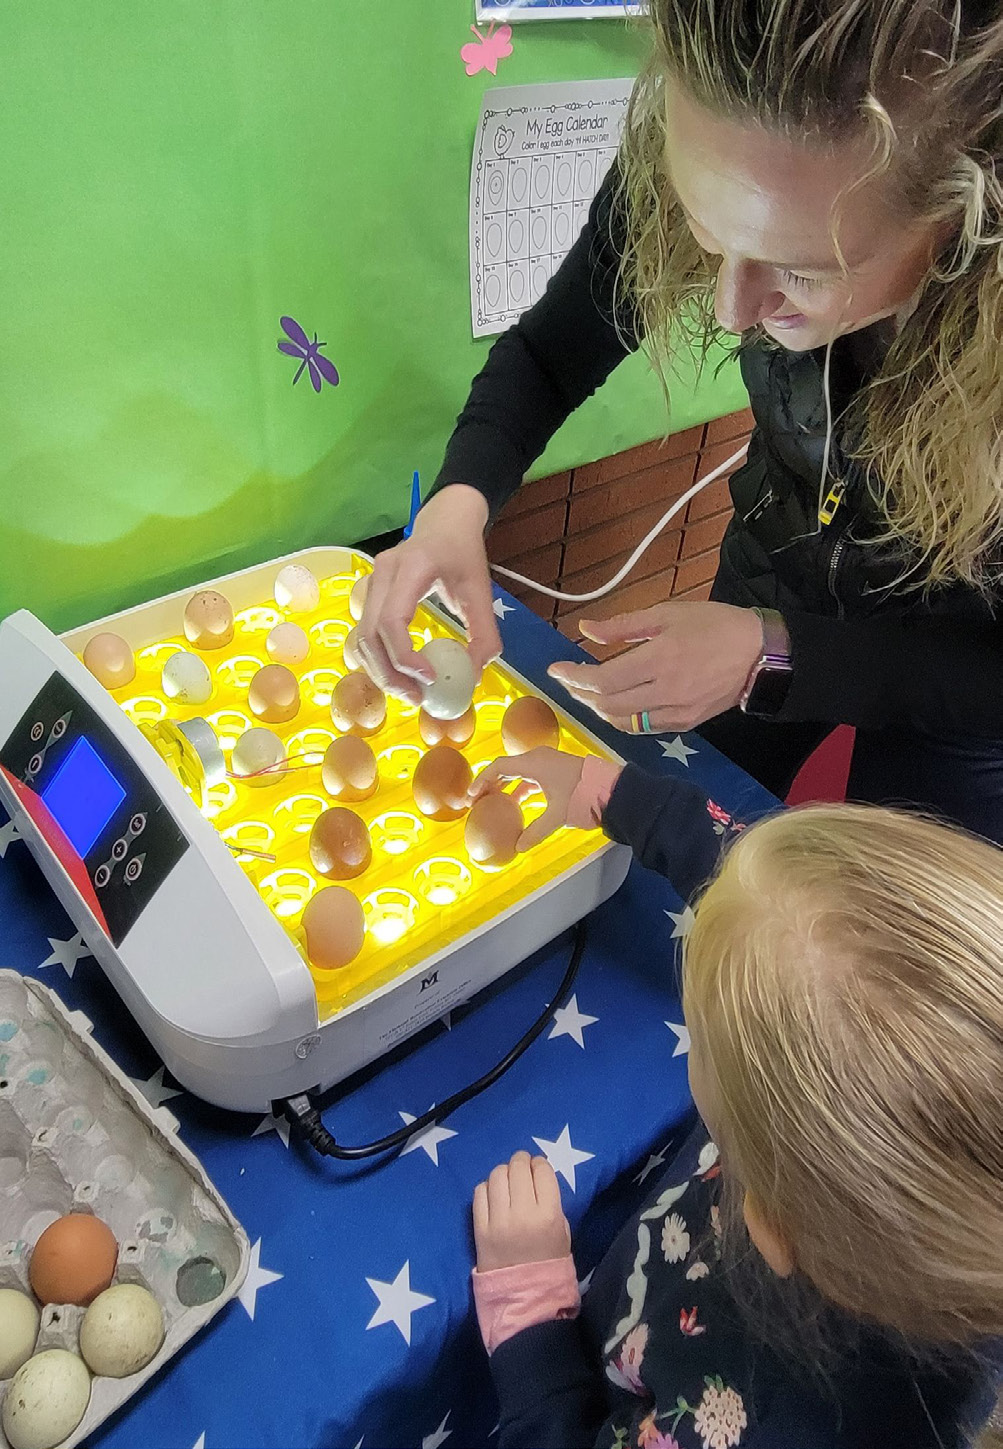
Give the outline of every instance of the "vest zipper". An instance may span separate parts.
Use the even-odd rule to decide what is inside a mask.
[[[837,604],[837,617],[842,620],[844,616],[843,604],[836,589],[836,580],[838,567],[845,545],[845,541],[842,537],[835,542],[831,555],[828,570],[828,587],[831,595]]]

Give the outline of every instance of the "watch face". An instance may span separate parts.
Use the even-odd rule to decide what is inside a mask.
[[[764,666],[759,671],[754,681],[744,709],[747,714],[774,717],[781,709],[786,700],[792,680],[792,671],[788,669],[773,669]]]

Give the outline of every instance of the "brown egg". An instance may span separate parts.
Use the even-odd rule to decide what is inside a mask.
[[[285,722],[294,718],[300,707],[300,696],[298,682],[292,671],[284,665],[271,664],[261,668],[252,678],[248,693],[248,705],[254,716],[268,724]]]
[[[54,1303],[86,1306],[110,1285],[114,1276],[119,1246],[110,1228],[102,1221],[88,1213],[72,1213],[58,1219],[45,1230],[36,1243],[29,1263],[29,1279],[32,1290],[43,1304]]]
[[[374,735],[386,722],[386,700],[382,690],[362,671],[355,671],[339,679],[333,691],[331,702],[331,715],[336,726],[341,730],[363,736]]]
[[[479,864],[500,867],[511,861],[517,853],[517,842],[524,828],[521,809],[512,795],[505,793],[492,793],[480,797],[473,805],[464,824],[464,840],[469,857]]]
[[[515,700],[507,709],[503,718],[501,730],[504,747],[508,754],[520,754],[542,746],[558,747],[560,743],[560,726],[556,715],[550,705],[536,696],[528,695]]]
[[[357,622],[362,618],[369,586],[369,575],[364,575],[355,582],[349,596],[349,611],[353,619]]]
[[[436,821],[451,821],[459,818],[470,808],[467,793],[472,782],[472,770],[464,756],[453,745],[441,744],[430,749],[419,761],[414,772],[412,785],[415,804],[422,814]]]
[[[97,680],[108,690],[124,687],[134,680],[136,671],[133,650],[126,641],[116,634],[108,632],[95,635],[86,645],[83,652],[83,663]]]
[[[363,669],[364,665],[361,653],[358,646],[358,630],[354,626],[346,636],[343,646],[343,659],[347,668],[352,671],[358,671]]]
[[[231,642],[234,634],[234,620],[233,609],[225,596],[215,590],[200,590],[189,600],[184,612],[183,626],[186,639],[198,649],[207,650],[222,648]]]
[[[351,879],[363,873],[372,862],[372,847],[368,829],[365,823],[354,811],[341,807],[333,807],[322,812],[315,822],[309,838],[309,853],[314,869],[325,878],[338,880]]]
[[[431,716],[423,708],[419,713],[418,727],[420,736],[424,744],[431,747],[445,742],[461,747],[465,746],[472,738],[476,727],[476,714],[472,706],[456,719],[441,719]]]
[[[378,788],[378,768],[375,755],[365,740],[349,733],[336,739],[327,747],[322,766],[322,782],[325,789],[335,799],[353,802],[364,800],[372,796]]]
[[[350,890],[340,885],[321,888],[310,900],[303,913],[302,924],[306,940],[307,953],[312,965],[321,970],[332,971],[348,965],[361,952],[365,936],[365,917],[362,905]]]

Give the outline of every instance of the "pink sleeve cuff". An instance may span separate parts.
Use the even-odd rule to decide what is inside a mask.
[[[518,1265],[506,1268],[472,1273],[473,1292],[480,1331],[488,1353],[492,1354],[499,1345],[525,1328],[549,1321],[576,1317],[580,1307],[580,1296],[573,1259],[569,1254],[562,1258]]]
[[[600,826],[603,813],[622,770],[621,766],[594,756],[587,756],[584,761],[580,780],[573,793],[567,809],[567,824],[577,829],[594,829]]]

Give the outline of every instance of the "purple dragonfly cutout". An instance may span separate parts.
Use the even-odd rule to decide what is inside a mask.
[[[326,344],[318,341],[316,331],[311,342],[299,323],[289,316],[285,316],[280,319],[280,324],[290,341],[278,340],[278,350],[288,356],[301,359],[299,368],[293,380],[294,386],[306,367],[309,371],[309,375],[314,391],[320,393],[324,379],[334,387],[339,383],[339,374],[334,364],[319,352]]]

